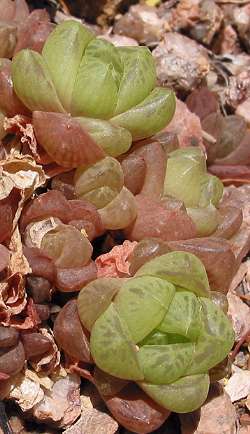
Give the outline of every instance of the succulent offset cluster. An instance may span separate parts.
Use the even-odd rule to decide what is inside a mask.
[[[178,412],[187,412],[195,410],[206,400],[209,386],[209,371],[226,357],[234,342],[234,334],[229,320],[213,300],[204,266],[196,256],[185,252],[171,252],[151,260],[141,267],[132,279],[114,279],[102,278],[90,283],[81,290],[78,299],[78,310],[83,326],[90,331],[90,347],[92,356],[97,366],[105,372],[120,379],[134,381],[156,402],[167,409]]]
[[[172,90],[156,87],[156,72],[153,58],[148,48],[144,47],[116,47],[103,39],[96,38],[92,32],[80,24],[74,21],[67,21],[57,26],[49,36],[43,48],[41,55],[31,50],[23,50],[14,57],[12,64],[12,79],[16,94],[23,103],[33,113],[33,121],[36,134],[40,143],[51,157],[61,164],[65,164],[65,154],[60,157],[60,151],[54,149],[53,139],[40,133],[40,122],[68,123],[70,118],[65,114],[72,114],[71,125],[77,123],[79,130],[84,129],[86,143],[88,134],[92,140],[88,142],[86,146],[100,146],[108,155],[117,156],[125,152],[130,148],[132,141],[148,137],[161,130],[172,118],[175,108],[175,98]],[[54,112],[62,114],[56,117],[51,115],[46,118],[41,112],[50,113]],[[77,162],[71,163],[72,167],[77,167]],[[78,163],[85,163],[83,156]],[[83,153],[87,151],[81,143]],[[49,124],[52,130],[54,125]]]
[[[221,217],[217,209],[223,193],[223,184],[217,177],[207,173],[205,154],[200,148],[189,148],[179,149],[171,153],[167,162],[166,174],[164,184],[164,191],[163,195],[168,195],[182,201],[186,207],[188,214],[194,222],[196,226],[198,236],[207,236],[214,232],[221,221]]]
[[[0,204],[0,239],[6,252],[13,229],[13,220],[19,220],[20,238],[29,275],[23,279],[27,286],[29,300],[26,314],[33,315],[32,302],[42,321],[48,321],[54,291],[73,293],[57,295],[61,309],[54,324],[53,335],[58,346],[65,354],[65,360],[94,383],[107,406],[121,425],[134,432],[152,432],[164,422],[171,411],[188,412],[200,407],[207,396],[210,380],[227,356],[234,342],[232,327],[226,316],[227,304],[225,296],[239,261],[226,238],[230,240],[242,224],[242,210],[221,205],[223,186],[220,180],[206,172],[206,157],[202,149],[195,147],[178,149],[178,139],[163,129],[172,118],[175,110],[175,95],[170,89],[157,87],[154,61],[147,47],[116,47],[95,35],[86,27],[75,21],[65,21],[53,30],[40,53],[27,49],[20,51],[12,60],[0,59],[0,140],[4,138],[1,150],[8,155],[9,149],[4,144],[16,146],[6,134],[5,125],[15,125],[7,132],[16,133],[17,149],[44,173],[51,164],[48,184],[45,179],[25,195],[21,188],[8,195]],[[24,350],[20,351],[18,367],[10,373],[21,371],[25,362],[45,354],[52,345],[37,332],[35,321],[29,334],[19,333]],[[96,255],[108,250],[109,261],[120,262],[121,270],[115,275],[127,278],[97,278],[101,274]],[[18,179],[32,179],[29,169],[27,176],[17,159],[17,168],[10,164],[10,176],[5,184],[19,186]],[[127,241],[114,252],[109,250],[116,242],[117,238],[140,242]],[[26,321],[23,307],[14,317],[14,321]],[[8,360],[4,359],[1,372],[9,374]],[[78,301],[73,297],[80,290]],[[23,198],[28,201],[23,208]],[[112,263],[109,272],[115,269]]]

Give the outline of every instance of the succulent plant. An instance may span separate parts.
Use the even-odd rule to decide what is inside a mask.
[[[200,148],[190,147],[176,150],[170,153],[168,158],[164,186],[164,194],[175,198],[182,201],[186,207],[188,215],[192,218],[196,226],[198,236],[206,236],[212,234],[216,229],[221,221],[221,217],[217,209],[218,205],[223,193],[223,184],[217,177],[207,173],[206,168],[206,160],[204,152]]]
[[[103,39],[98,38],[86,27],[74,21],[67,21],[58,25],[48,38],[44,46],[41,54],[28,49],[20,51],[14,58],[12,64],[12,78],[15,91],[21,101],[33,114],[34,127],[39,142],[54,160],[56,153],[60,164],[65,165],[66,156],[59,151],[62,140],[69,123],[88,133],[94,143],[103,149],[108,155],[117,156],[125,152],[130,148],[132,141],[148,137],[163,129],[171,119],[175,110],[175,100],[174,93],[169,89],[156,87],[156,73],[153,57],[147,47],[116,47]],[[61,125],[61,132],[57,141],[58,133],[51,140],[51,133],[53,125]],[[76,145],[71,143],[71,152],[74,152]],[[49,121],[50,133],[45,132]],[[79,164],[86,164],[82,157]],[[58,116],[53,117],[51,112],[56,112]],[[72,167],[76,167],[76,162],[70,163]],[[44,127],[41,134],[41,123]],[[79,154],[87,152],[83,149]],[[88,146],[94,145],[89,141]]]
[[[195,410],[206,400],[209,386],[209,370],[225,359],[234,342],[234,334],[230,322],[224,313],[213,300],[204,266],[195,255],[185,252],[170,252],[145,263],[131,279],[100,278],[90,283],[81,290],[78,299],[78,310],[83,326],[90,331],[90,344],[91,354],[98,368],[111,376],[124,380],[134,381],[157,403],[169,410],[181,413]]]
[[[75,173],[75,190],[76,196],[80,199],[87,200],[97,207],[104,228],[113,230],[125,228],[136,218],[136,203],[133,195],[124,185],[124,175],[120,163],[113,157],[108,156],[103,159],[88,167],[83,166],[78,168]]]

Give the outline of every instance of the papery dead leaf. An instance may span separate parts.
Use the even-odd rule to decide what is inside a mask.
[[[127,240],[121,245],[114,246],[112,250],[105,254],[99,256],[95,261],[97,268],[97,277],[126,277],[130,276],[129,269],[130,264],[128,260],[129,256],[137,245],[137,241],[131,242]]]
[[[41,422],[56,422],[58,426],[63,427],[70,426],[79,416],[81,412],[80,387],[80,377],[74,374],[70,374],[66,377],[57,379],[54,384],[51,391],[46,390],[44,393],[44,398],[34,407],[33,416]]]
[[[22,411],[26,411],[30,410],[43,399],[44,393],[39,383],[27,378],[23,372],[12,378],[12,384],[8,399],[14,399],[17,404],[19,405]]]
[[[230,397],[231,401],[234,402],[246,397],[246,396],[250,394],[250,371],[241,369],[235,366],[232,368],[234,369],[234,373],[233,374],[228,381],[225,387],[225,391],[227,392]]]
[[[228,310],[228,314],[232,321],[233,326],[235,335],[236,342],[250,329],[250,307],[240,299],[240,297],[236,295],[231,292],[228,292],[227,297],[229,306]]]
[[[32,362],[31,364],[34,370],[38,373],[43,372],[47,374],[47,375],[53,372],[59,366],[60,362],[60,351],[59,351],[54,339],[53,335],[50,329],[48,328],[43,327],[39,329],[39,331],[42,335],[49,339],[51,343],[51,349],[37,359],[39,360],[37,360]]]

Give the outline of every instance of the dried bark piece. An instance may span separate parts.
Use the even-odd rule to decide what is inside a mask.
[[[133,39],[137,40],[140,44],[153,45],[160,41],[163,35],[166,25],[163,19],[159,18],[156,8],[150,6],[138,4],[130,7],[129,11],[125,14],[119,17],[115,23],[114,28],[114,33],[120,35],[124,35]]]
[[[89,343],[82,326],[78,314],[77,305],[76,300],[71,300],[62,308],[58,315],[54,324],[54,332],[55,338],[59,346],[70,356],[79,361],[79,360],[87,363],[91,363],[92,359],[90,353]]]
[[[65,431],[64,430],[64,434],[80,434],[84,433],[93,434],[114,434],[117,432],[118,426],[117,422],[109,415],[96,409],[92,408],[84,408],[81,415],[80,419],[72,426]]]
[[[185,92],[189,92],[198,86],[202,79],[206,76],[210,69],[208,57],[205,49],[189,38],[178,33],[168,32],[164,37],[163,41],[154,49],[153,53],[156,63],[158,81],[163,85],[166,85]]]

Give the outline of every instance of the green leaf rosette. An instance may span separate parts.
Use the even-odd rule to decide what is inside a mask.
[[[75,21],[69,20],[58,25],[48,38],[41,54],[28,49],[20,51],[14,58],[12,64],[12,78],[15,91],[17,95],[26,107],[31,111],[57,112],[66,114],[71,114],[96,143],[109,155],[115,157],[127,151],[134,140],[143,139],[153,135],[165,127],[172,118],[175,110],[175,95],[170,89],[156,87],[156,72],[153,57],[149,49],[145,47],[116,47],[103,39],[98,38],[86,27]]]
[[[186,148],[178,149],[170,153],[168,158],[164,186],[163,196],[172,197],[182,201],[186,208],[188,214],[196,225],[197,233],[198,236],[209,236],[216,230],[221,221],[221,216],[217,209],[223,194],[223,185],[219,178],[207,173],[206,166],[206,158],[204,153],[200,148],[194,147],[188,147]]]
[[[234,342],[234,334],[230,321],[221,309],[213,302],[205,269],[200,260],[194,254],[183,252],[171,252],[155,258],[142,266],[133,277],[128,279],[102,278],[90,283],[81,290],[78,299],[78,312],[83,325],[90,331],[90,344],[92,356],[98,368],[114,377],[135,382],[157,403],[169,410],[181,413],[190,412],[200,407],[206,399],[209,386],[209,370],[226,358]]]

